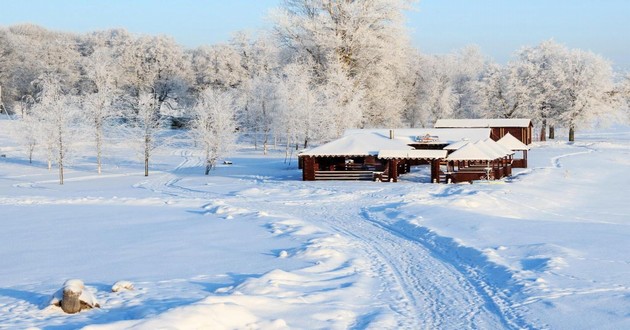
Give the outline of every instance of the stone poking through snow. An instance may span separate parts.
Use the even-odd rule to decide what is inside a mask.
[[[61,289],[54,293],[50,301],[50,305],[60,306],[64,312],[71,314],[76,313],[84,309],[99,308],[100,306],[95,296],[88,290],[86,290],[83,281],[78,279],[72,279],[66,281]]]
[[[115,283],[114,283],[111,289],[112,292],[116,292],[125,291],[134,290],[134,286],[132,282],[128,281],[119,281]]]

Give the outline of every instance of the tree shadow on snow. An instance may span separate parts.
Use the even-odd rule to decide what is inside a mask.
[[[24,301],[36,306],[40,308],[46,307],[46,303],[51,296],[34,292],[13,289],[7,288],[0,288],[0,296],[4,296]]]

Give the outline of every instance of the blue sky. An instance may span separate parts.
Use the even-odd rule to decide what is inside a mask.
[[[630,71],[630,41],[627,36],[630,31],[630,1],[626,0],[422,0],[414,5],[415,9],[407,14],[413,45],[428,53],[447,53],[471,44],[479,45],[484,53],[501,63],[506,63],[521,46],[534,45],[551,38],[572,48],[580,48],[600,54],[612,61],[617,69]],[[270,9],[279,6],[281,0],[63,0],[16,0],[3,2],[0,6],[0,25],[5,26],[27,22],[34,23],[53,30],[84,32],[119,27],[123,27],[134,33],[171,35],[186,48],[226,41],[235,30],[254,30],[271,25],[265,18]]]

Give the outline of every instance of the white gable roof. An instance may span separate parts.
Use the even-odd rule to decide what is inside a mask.
[[[528,127],[532,121],[529,119],[438,119],[434,125],[435,128],[471,128],[494,127]]]
[[[456,160],[454,161],[463,160],[493,160],[497,158],[496,156],[488,154],[486,151],[482,150],[476,145],[473,143],[469,143],[450,154],[446,159],[449,160]]]
[[[450,160],[493,160],[502,158],[513,154],[514,152],[505,148],[489,138],[485,140],[466,144],[453,152],[445,159]]]
[[[494,150],[495,150],[500,154],[504,156],[510,155],[514,155],[514,151],[505,147],[504,146],[499,144],[495,141],[489,138],[483,141],[484,143],[485,144]]]
[[[378,158],[383,159],[441,159],[446,157],[447,151],[445,150],[380,150],[378,154]]]
[[[485,153],[494,157],[493,159],[498,159],[506,156],[507,154],[503,152],[501,152],[494,148],[484,141],[478,141],[474,143],[478,148],[485,152]],[[512,153],[511,150],[510,153]]]
[[[511,150],[529,150],[529,147],[513,136],[509,133],[508,133],[496,142]]]
[[[471,141],[466,139],[467,140],[461,140],[451,144],[443,148],[445,150],[456,150],[464,146],[469,143],[471,143]]]
[[[366,134],[351,134],[304,152],[299,155],[304,156],[367,156],[371,155],[374,156],[378,155],[379,150],[411,150],[412,148],[402,141],[397,139],[390,139],[380,134],[374,133],[368,133]]]

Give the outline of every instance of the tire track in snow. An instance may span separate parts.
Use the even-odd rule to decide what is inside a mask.
[[[461,248],[452,243],[446,245],[438,241],[442,238],[432,233],[429,229],[415,226],[408,223],[398,224],[406,220],[399,220],[393,223],[388,219],[382,219],[370,210],[371,208],[366,209],[365,219],[384,230],[422,246],[429,255],[426,274],[434,273],[434,269],[446,269],[439,280],[429,279],[429,283],[422,283],[429,286],[431,292],[449,296],[455,299],[448,302],[451,308],[469,306],[469,309],[460,311],[460,317],[469,323],[461,324],[461,328],[472,329],[496,329],[500,328],[513,329],[531,329],[536,328],[527,323],[518,313],[503,292],[505,288],[489,282],[485,279],[490,275],[485,273],[485,265],[477,263],[473,260],[467,260],[466,252],[477,251],[471,248]],[[459,325],[448,322],[446,328],[460,328]],[[465,255],[460,258],[458,249],[465,249],[469,251],[461,251]],[[449,316],[457,320],[457,315]],[[443,238],[448,241],[453,239]]]
[[[423,243],[381,223],[371,210],[373,206],[362,202],[360,194],[350,200],[343,198],[347,203],[339,204],[339,196],[329,200],[299,201],[300,209],[297,215],[295,208],[285,209],[287,204],[294,207],[298,199],[249,200],[248,207],[256,209],[273,207],[275,212],[282,212],[304,219],[318,219],[317,223],[345,236],[363,248],[360,250],[371,264],[371,269],[382,281],[382,290],[375,298],[379,301],[385,301],[397,315],[398,329],[467,329],[532,328],[514,316],[501,314],[509,311],[502,306],[508,304],[498,300],[490,285],[476,278],[472,280],[466,277],[476,275],[473,271],[463,271],[467,266],[454,265],[455,260],[444,261],[430,245]]]
[[[506,303],[496,301],[492,287],[481,280],[477,274],[466,265],[456,265],[457,260],[444,261],[430,243],[419,241],[418,237],[411,237],[380,221],[374,211],[374,206],[361,201],[361,195],[357,194],[344,203],[338,199],[339,190],[332,189],[335,197],[305,201],[301,196],[274,196],[271,200],[263,194],[257,197],[247,196],[226,196],[220,200],[236,206],[242,204],[250,210],[265,210],[269,209],[303,219],[316,219],[332,230],[348,237],[362,248],[362,252],[371,265],[371,269],[381,280],[382,291],[376,294],[376,299],[387,303],[397,316],[398,329],[464,329],[532,328],[514,316],[501,314],[510,311],[503,307]],[[182,179],[175,175],[191,163],[191,155],[183,152],[184,160],[171,172],[143,183],[142,187],[161,193],[184,198],[208,198],[208,192],[194,191],[176,184]],[[371,200],[378,199],[381,194],[387,194],[387,189],[372,192]],[[494,305],[496,310],[489,309],[488,304]],[[294,208],[296,203],[302,206],[298,209]]]

